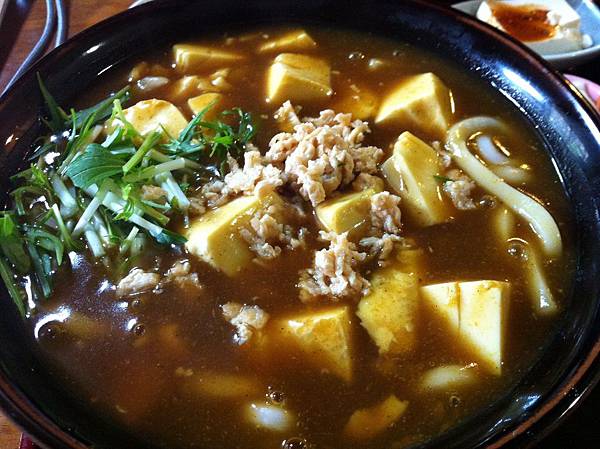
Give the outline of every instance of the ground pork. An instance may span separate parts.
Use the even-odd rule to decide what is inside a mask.
[[[152,185],[143,185],[141,189],[141,198],[144,200],[156,202],[159,201],[164,201],[167,197],[167,192],[160,187]]]
[[[296,229],[292,226],[280,223],[277,218],[284,216],[290,217],[298,213],[294,207],[290,207],[283,210],[280,205],[272,205],[265,211],[259,211],[254,214],[250,221],[249,227],[245,228],[240,231],[241,236],[248,242],[252,251],[256,254],[259,259],[264,259],[268,260],[273,259],[280,255],[282,250],[281,245],[293,249],[304,246],[307,230],[303,228]]]
[[[117,297],[122,297],[136,294],[148,291],[153,289],[160,283],[161,277],[159,274],[151,272],[146,272],[139,268],[134,268],[119,282],[116,288],[116,293]]]
[[[399,235],[384,233],[381,237],[375,236],[366,237],[360,240],[359,245],[367,251],[368,256],[374,258],[376,257],[380,266],[383,266],[387,264],[388,260],[391,255],[396,244],[403,240]]]
[[[229,302],[221,306],[222,313],[225,320],[237,328],[234,336],[234,340],[238,345],[242,345],[248,342],[253,335],[254,331],[262,329],[267,323],[269,319],[269,314],[256,305],[243,305],[233,302]]]
[[[371,197],[371,209],[370,211],[372,227],[376,229],[381,230],[385,233],[394,234],[398,234],[401,229],[401,212],[399,208],[400,199],[401,198],[386,191],[376,194]]]
[[[277,122],[281,125],[284,130],[291,132],[295,126],[300,124],[301,122],[297,114],[298,114],[297,110],[292,105],[290,101],[288,100],[275,112],[274,117]]]
[[[226,183],[219,179],[216,179],[203,185],[201,189],[199,198],[201,198],[206,206],[212,208],[222,206],[230,200],[234,193],[228,186]]]
[[[255,253],[258,258],[270,260],[275,258],[281,254],[281,247],[276,244],[279,240],[282,231],[283,225],[276,220],[270,213],[256,213],[250,221],[250,229],[245,228],[240,231],[241,236],[249,243],[251,251]]]
[[[198,197],[191,197],[189,198],[190,204],[188,211],[189,213],[196,216],[204,214],[206,212],[206,208],[205,203],[203,199]]]
[[[279,133],[272,138],[269,144],[269,149],[264,159],[283,171],[285,180],[295,187],[303,198],[315,206],[321,202],[331,193],[339,188],[352,182],[357,173],[375,173],[383,155],[383,151],[377,147],[361,146],[366,133],[370,132],[367,123],[360,120],[352,121],[352,114],[337,114],[331,110],[325,110],[316,118],[308,118],[294,127],[294,131]],[[278,114],[289,116],[293,107],[286,102]]]
[[[313,268],[302,271],[299,283],[300,291],[300,297],[303,302],[309,302],[320,296],[329,296],[335,299],[367,293],[370,283],[356,271],[357,266],[366,259],[366,254],[356,250],[356,245],[348,240],[348,234],[325,233],[321,231],[321,238],[330,242],[330,246],[315,253]]]
[[[455,207],[460,210],[465,210],[474,209],[477,207],[471,196],[476,186],[474,181],[457,169],[449,171],[445,176],[453,181],[445,181],[443,185],[443,190],[452,201]]]
[[[197,273],[191,273],[191,265],[188,260],[176,261],[171,268],[167,272],[161,282],[161,284],[172,282],[181,288],[193,287],[198,289],[202,289]]]
[[[275,189],[283,184],[281,170],[270,164],[264,164],[262,156],[258,150],[247,151],[244,155],[244,163],[241,169],[238,163],[231,156],[229,159],[230,172],[225,176],[224,181],[228,188],[235,193],[254,194],[259,198],[263,198],[274,191]]]

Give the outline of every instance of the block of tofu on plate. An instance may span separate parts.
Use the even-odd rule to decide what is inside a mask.
[[[340,306],[334,308],[316,311],[286,318],[281,320],[277,327],[283,338],[304,354],[307,362],[319,369],[324,370],[348,382],[352,381],[353,373],[351,331],[351,320],[348,307]]]
[[[348,232],[352,235],[360,234],[361,230],[366,230],[369,224],[371,202],[370,198],[377,193],[379,189],[375,188],[371,188],[363,191],[342,194],[336,197],[327,200],[319,204],[315,209],[315,213],[321,226],[328,231],[332,231],[338,234]]]
[[[581,18],[575,9],[565,0],[484,0],[480,5],[476,14],[477,18],[511,35],[542,55],[549,55],[565,53],[581,50],[592,45],[591,37],[581,33]]]
[[[280,104],[288,100],[293,103],[328,99],[332,94],[330,75],[330,65],[325,61],[315,57],[300,54],[288,53],[282,53],[275,58],[268,70],[267,79],[267,101],[276,104]]]
[[[421,226],[429,226],[449,221],[451,214],[450,209],[445,201],[441,191],[441,187],[436,177],[443,171],[438,155],[433,148],[409,132],[403,132],[395,142],[392,156],[382,164],[382,171],[388,182],[402,199],[403,208],[415,223]]]
[[[440,79],[434,73],[425,73],[406,78],[402,81],[383,99],[374,122],[380,124],[393,124],[404,129],[424,133],[434,138],[443,140],[452,121],[453,109],[451,92]]]
[[[175,67],[179,72],[188,73],[192,71],[201,71],[218,68],[240,62],[245,59],[243,55],[230,51],[208,46],[191,44],[175,44],[172,49]]]
[[[154,99],[140,101],[123,111],[125,119],[134,127],[137,132],[144,136],[154,131],[166,131],[170,137],[178,137],[182,130],[187,126],[188,122],[179,109],[174,105],[167,101]],[[106,124],[109,131],[120,123],[118,118]]]
[[[466,282],[452,282],[425,286],[420,289],[421,296],[425,305],[431,313],[447,324],[449,333],[459,338],[462,345],[475,356],[482,368],[495,375],[501,375],[509,304],[510,283],[492,280],[481,280]]]
[[[373,406],[356,410],[350,417],[344,429],[344,435],[348,438],[355,440],[366,440],[371,439],[383,432],[401,418],[409,405],[408,401],[402,401],[392,394],[385,400]]]
[[[392,266],[377,270],[370,279],[371,285],[370,292],[360,300],[358,307],[357,314],[361,321],[361,325],[365,328],[379,349],[379,353],[393,355],[402,354],[412,351],[416,344],[416,325],[418,318],[419,302],[418,279],[416,275],[402,272]]]
[[[250,250],[248,244],[240,234],[241,229],[247,226],[253,214],[259,211],[268,209],[272,205],[279,204],[283,201],[275,192],[264,198],[259,198],[253,195],[240,197],[193,220],[185,233],[187,240],[185,246],[190,253],[206,262],[215,268],[229,276],[235,276],[252,262],[254,255]]]
[[[316,47],[318,45],[311,36],[303,29],[298,29],[286,33],[276,38],[271,39],[261,44],[258,48],[258,53],[279,52],[287,52],[304,50],[308,50]]]

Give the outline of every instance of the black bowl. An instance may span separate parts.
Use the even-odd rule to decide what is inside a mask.
[[[431,448],[524,447],[541,439],[598,380],[600,371],[600,306],[599,299],[600,223],[599,197],[600,187],[600,119],[573,89],[543,61],[510,38],[501,35],[461,13],[419,1],[372,1],[346,2],[339,0],[266,0],[253,3],[236,0],[152,3],[121,14],[99,24],[75,37],[40,61],[0,100],[0,141],[4,146],[0,161],[4,174],[0,191],[8,192],[8,174],[16,172],[39,128],[37,117],[42,104],[34,73],[39,72],[61,104],[68,104],[95,81],[107,69],[152,50],[157,45],[205,32],[239,29],[253,25],[293,22],[349,28],[395,38],[435,52],[458,63],[507,97],[535,127],[560,173],[571,202],[576,229],[577,271],[570,291],[571,301],[554,336],[550,336],[547,347],[538,361],[504,397],[440,437],[421,446]],[[0,403],[12,418],[43,445],[55,449],[95,447],[117,449],[143,447],[133,435],[93,416],[69,394],[48,381],[33,344],[4,289],[0,306]]]

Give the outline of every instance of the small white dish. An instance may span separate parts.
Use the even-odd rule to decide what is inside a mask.
[[[559,54],[547,55],[540,55],[558,69],[563,69],[580,65],[595,58],[600,58],[600,9],[596,6],[592,0],[575,0],[569,2],[581,17],[581,25],[582,33],[587,34],[592,38],[593,44],[591,47],[577,51]],[[471,0],[454,4],[453,8],[460,10],[470,15],[475,16],[480,4],[483,0]],[[535,4],[535,0],[531,1]]]
[[[151,1],[153,0],[136,0],[138,1],[134,1],[129,7],[130,8],[132,8],[143,4]]]

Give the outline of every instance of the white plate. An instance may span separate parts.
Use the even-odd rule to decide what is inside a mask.
[[[138,1],[134,1],[129,7],[130,8],[134,8],[132,7],[138,6],[142,4],[147,3],[153,0],[136,0]]]
[[[594,4],[592,0],[575,0],[569,2],[581,17],[581,23],[582,33],[590,35],[593,42],[593,46],[582,50],[566,53],[549,55],[540,55],[557,68],[562,69],[579,65],[589,61],[595,58],[600,58],[600,10]],[[453,7],[475,17],[478,8],[483,0],[472,0],[458,3],[453,5]],[[531,1],[535,4],[535,0]]]

